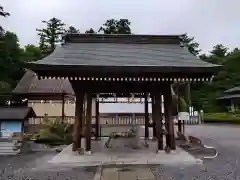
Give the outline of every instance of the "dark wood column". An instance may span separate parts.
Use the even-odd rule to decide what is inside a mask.
[[[93,97],[91,92],[87,93],[87,107],[86,122],[86,133],[85,131],[86,139],[86,151],[91,151],[91,144],[92,128],[92,97]]]
[[[144,101],[145,105],[145,139],[148,139],[149,137],[149,115],[148,100],[148,93],[145,93],[145,98],[144,96],[145,103]]]
[[[177,115],[178,119],[177,117],[178,121],[178,132],[181,132],[182,134],[182,122],[183,121],[179,120],[179,116],[178,118],[180,109],[179,104],[179,99],[180,101],[179,94],[179,84],[177,84]]]
[[[98,139],[99,139],[99,117],[100,119],[99,114],[99,102],[96,98],[95,105],[95,138]]]
[[[162,150],[164,149],[163,144],[163,132],[162,123],[161,106],[161,96],[160,92],[156,92],[155,95],[155,102],[154,104],[155,108],[155,112],[156,120],[155,118],[156,124],[156,132],[158,143],[158,150]]]
[[[65,95],[66,94],[62,93],[62,121],[64,121],[65,115]]]
[[[174,124],[172,116],[172,99],[171,88],[171,84],[169,83],[170,84],[166,84],[164,88],[164,105],[165,123],[167,124],[166,129],[168,133],[168,135],[166,137],[166,141],[169,145],[170,149],[175,150],[176,148],[174,132]]]
[[[152,123],[153,127],[152,125],[153,133],[153,139],[157,138],[156,137],[156,118],[155,111],[156,113],[155,102],[155,96],[154,92],[151,93],[152,105]]]
[[[74,129],[73,142],[73,146],[72,150],[75,151],[79,150],[81,147],[81,137],[82,129],[83,113],[83,108],[84,94],[81,92],[76,91],[75,93],[76,97],[75,110],[75,120]]]

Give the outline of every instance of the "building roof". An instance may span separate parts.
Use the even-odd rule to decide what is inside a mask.
[[[13,93],[18,94],[59,94],[74,95],[74,91],[72,88],[71,84],[68,80],[58,79],[49,79],[39,80],[35,74],[35,73],[30,70],[27,70],[25,74],[19,82],[15,89],[14,88]]]
[[[23,120],[27,118],[33,117],[37,116],[36,115],[32,108],[30,107],[0,107],[0,120]]]
[[[239,92],[240,95],[240,86],[235,86],[237,87],[234,87],[225,91],[224,93],[235,93]]]
[[[124,71],[136,72],[136,70],[150,72],[159,72],[161,67],[161,72],[175,72],[192,71],[197,73],[199,69],[200,73],[209,72],[217,72],[219,68],[219,65],[215,65],[201,60],[197,57],[189,53],[187,49],[180,46],[180,36],[164,36],[142,35],[114,35],[92,34],[68,34],[64,37],[66,42],[61,47],[57,47],[54,52],[45,58],[34,63],[30,63],[30,67],[34,70],[49,70],[57,67],[72,70],[80,68],[82,70],[85,68],[91,68],[95,70],[104,71],[108,68],[108,71],[115,71],[115,67],[123,67]]]
[[[225,95],[218,98],[216,99],[222,100],[235,99],[240,99],[240,92],[239,94],[235,94]]]

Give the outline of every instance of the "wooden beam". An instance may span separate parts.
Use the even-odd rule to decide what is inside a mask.
[[[99,120],[100,116],[99,109],[99,102],[97,99],[95,102],[95,138],[98,139],[99,137]]]
[[[148,93],[145,93],[145,99],[144,97],[145,103],[145,115],[144,113],[145,117],[145,139],[148,139],[149,137],[149,115],[148,100]]]
[[[156,137],[156,120],[157,116],[156,115],[155,100],[155,96],[154,92],[151,93],[152,105],[152,117],[153,131],[153,139],[157,138]]]
[[[92,120],[92,93],[90,92],[88,93],[87,94],[87,107],[86,122],[86,151],[91,151],[91,144],[92,128],[91,124]]]
[[[155,117],[156,125],[156,134],[158,142],[158,150],[162,150],[164,149],[163,144],[163,135],[162,131],[163,132],[162,124],[161,107],[161,96],[160,92],[156,92],[155,95],[155,104],[154,102],[155,109],[155,113],[156,119]]]
[[[170,147],[170,149],[175,150],[176,148],[175,138],[174,131],[174,124],[172,114],[172,99],[171,88],[171,84],[169,83],[165,85],[164,90],[164,102],[165,118],[165,125],[167,121],[167,125],[168,124],[167,128],[168,133],[167,138],[166,140]]]
[[[76,93],[76,97],[75,114],[75,120],[74,129],[73,142],[73,146],[72,150],[75,151],[76,151],[81,148],[81,136],[82,128],[83,112],[83,103],[84,97],[83,93],[78,92],[74,92]]]

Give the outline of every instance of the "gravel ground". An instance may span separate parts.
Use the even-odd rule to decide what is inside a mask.
[[[216,147],[220,154],[218,157],[212,160],[204,160],[204,164],[191,166],[186,165],[178,166],[169,166],[163,165],[155,166],[151,166],[152,171],[158,180],[195,180],[240,180],[240,126],[223,126],[200,125],[196,126],[186,126],[186,133],[199,137],[204,143],[204,144]],[[56,153],[48,152],[39,152],[35,153],[15,156],[0,156],[0,180],[41,180],[65,180],[69,179],[75,180],[79,179],[84,180],[92,180],[96,171],[97,167],[88,168],[74,167],[54,166],[47,163]]]
[[[226,126],[218,126],[202,125],[200,126],[188,126],[185,131],[190,134],[198,137],[207,145],[214,146],[218,151],[220,153],[218,157],[212,160],[204,160],[204,164],[202,165],[174,167],[175,166],[166,166],[162,165],[151,168],[158,180],[166,179],[187,180],[193,179],[200,180],[239,180],[240,178],[240,127]]]
[[[72,167],[56,166],[48,164],[47,161],[51,159],[57,153],[47,152],[39,152],[37,153],[25,154],[14,156],[0,156],[0,180],[69,180],[81,180],[92,180],[94,176],[96,171],[96,167],[85,168],[79,167]]]

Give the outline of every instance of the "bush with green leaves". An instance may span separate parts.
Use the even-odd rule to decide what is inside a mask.
[[[68,144],[72,143],[73,125],[70,124],[62,121],[62,119],[54,119],[56,120],[48,121],[44,124],[44,127],[40,130],[38,134],[35,135],[36,142],[38,142],[50,144]]]
[[[234,122],[232,121],[239,122],[240,124],[240,114],[236,114],[227,112],[224,112],[220,113],[204,113],[204,122],[212,121],[211,122],[217,121],[222,122],[220,121],[224,122],[223,121],[225,122],[227,121],[231,122],[229,121]]]

